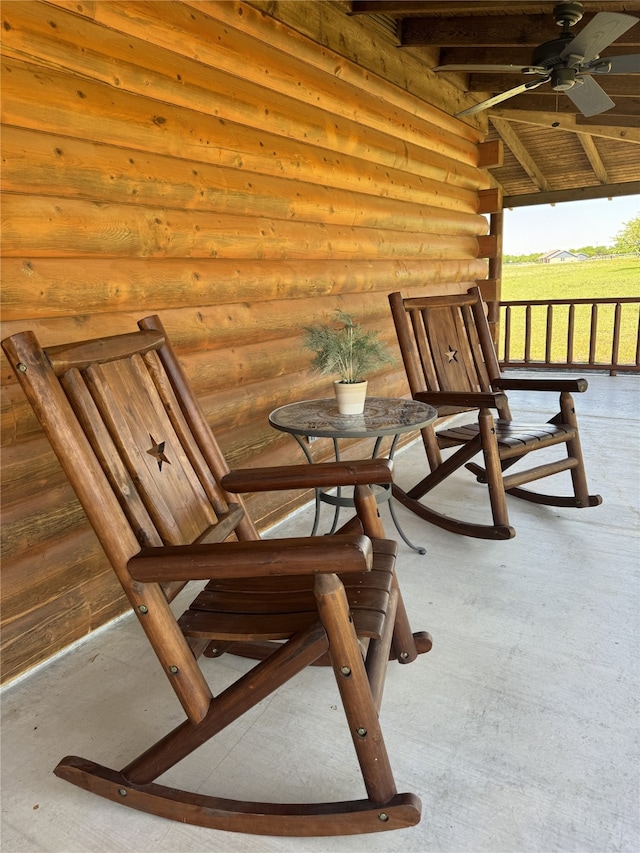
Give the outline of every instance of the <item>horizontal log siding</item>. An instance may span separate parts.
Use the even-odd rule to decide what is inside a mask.
[[[3,336],[32,328],[45,345],[132,330],[138,317],[160,313],[228,458],[234,466],[304,461],[293,439],[268,427],[268,411],[291,400],[329,395],[330,380],[310,374],[300,342],[301,327],[342,307],[395,346],[386,300],[390,289],[460,290],[487,275],[476,238],[486,233],[486,220],[478,214],[478,191],[489,184],[478,166],[478,132],[403,89],[392,44],[373,47],[365,22],[345,16],[341,4],[306,2],[306,35],[246,4],[231,2],[23,2],[3,6],[2,83]],[[3,680],[11,679],[124,610],[124,603],[95,538],[5,360],[2,365],[3,562],[2,566]],[[287,513],[303,495],[256,495],[249,504],[262,528]],[[366,37],[368,54],[390,59],[387,81],[351,60],[349,46]],[[370,378],[373,394],[405,394],[406,384],[400,365]],[[447,87],[440,84],[431,101],[442,107]],[[364,454],[362,443],[354,443],[346,455]],[[324,459],[323,441],[313,451]]]

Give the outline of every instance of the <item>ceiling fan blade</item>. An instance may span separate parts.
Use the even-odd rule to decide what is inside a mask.
[[[456,114],[457,117],[467,116],[475,114],[489,108],[494,105],[526,91],[536,88],[544,83],[549,82],[551,76],[547,76],[539,80],[532,80],[485,100],[466,109]]]
[[[527,66],[525,71],[524,66],[514,65],[500,64],[490,65],[456,64],[450,64],[435,67],[431,69],[437,72],[446,71],[458,71],[474,73],[547,73],[546,69],[535,67],[534,71],[531,66]]]
[[[640,53],[634,54],[600,57],[587,64],[584,68],[592,73],[617,74],[640,74]]]
[[[639,19],[634,16],[615,12],[599,12],[565,47],[560,54],[560,58],[564,60],[570,56],[581,56],[583,63],[591,61],[620,36],[637,23]]]
[[[570,89],[565,90],[565,93],[583,115],[588,117],[599,114],[615,106],[614,102],[610,98],[597,82],[590,76],[585,76],[576,79],[576,84]],[[582,79],[582,84],[577,81]]]

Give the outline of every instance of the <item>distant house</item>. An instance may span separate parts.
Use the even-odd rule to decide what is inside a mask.
[[[553,250],[540,257],[539,262],[544,263],[573,262],[587,259],[587,255],[583,253],[573,253],[566,250]]]

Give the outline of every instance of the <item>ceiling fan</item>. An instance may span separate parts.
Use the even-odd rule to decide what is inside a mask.
[[[556,5],[553,12],[556,23],[563,28],[560,36],[535,48],[530,66],[457,64],[436,66],[433,70],[438,72],[457,71],[493,73],[506,73],[518,71],[526,75],[536,75],[539,79],[530,80],[457,113],[457,117],[472,115],[519,94],[532,90],[546,83],[551,83],[553,91],[564,92],[585,117],[596,115],[616,106],[592,75],[640,73],[640,54],[601,57],[599,53],[640,20],[633,15],[611,12],[600,12],[576,35],[569,29],[581,20],[584,10],[581,2],[564,2]]]

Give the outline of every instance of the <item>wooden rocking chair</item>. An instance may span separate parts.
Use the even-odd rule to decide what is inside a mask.
[[[470,423],[423,429],[422,435],[431,472],[407,492],[394,483],[393,493],[401,503],[422,518],[452,532],[479,538],[510,539],[516,531],[510,526],[505,493],[537,503],[560,507],[583,507],[600,505],[600,495],[589,495],[572,393],[587,391],[587,382],[583,379],[524,378],[508,379],[501,376],[479,287],[472,287],[463,295],[405,298],[398,292],[390,294],[389,300],[411,393],[414,399],[433,405],[441,417],[477,409],[477,419]],[[493,524],[485,525],[446,516],[420,500],[463,465],[488,487]],[[550,391],[560,394],[560,411],[545,424],[517,424],[512,421],[506,394],[508,390]],[[567,470],[571,472],[573,492],[570,496],[549,495],[522,488],[524,484]],[[512,473],[505,472],[529,453],[553,445],[565,445],[566,451],[564,458]],[[440,452],[444,448],[459,448],[445,460]],[[481,451],[485,467],[469,461]],[[494,420],[492,409],[498,412],[498,418]]]
[[[403,828],[419,822],[422,804],[416,795],[397,793],[378,717],[389,657],[406,664],[432,647],[428,633],[411,634],[394,570],[396,542],[385,540],[371,485],[391,481],[390,464],[377,460],[230,472],[157,316],[147,318],[130,334],[41,349],[33,333],[20,333],[4,341],[2,346],[75,491],[187,716],[185,721],[119,771],[76,757],[65,757],[54,770],[58,776],[112,801],[171,819],[224,830],[273,835],[343,835]],[[349,801],[301,804],[236,801],[178,790],[153,781],[312,663],[332,666],[365,784],[366,798]],[[358,516],[335,536],[261,540],[235,492],[354,485]],[[227,652],[258,659],[252,669],[214,697],[198,661]],[[188,581],[210,581],[178,620],[168,604]]]

